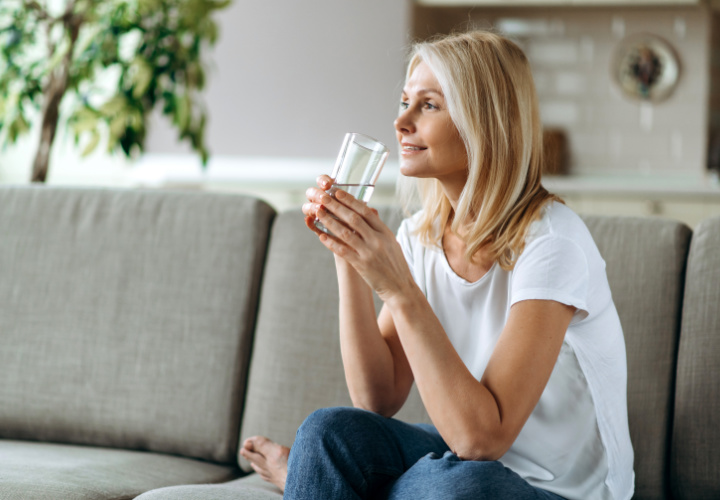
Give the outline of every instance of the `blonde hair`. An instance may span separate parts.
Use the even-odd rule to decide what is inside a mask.
[[[420,239],[425,245],[441,245],[443,230],[452,216],[451,230],[458,234],[462,233],[467,245],[465,257],[469,260],[483,246],[503,269],[511,270],[524,248],[527,229],[539,217],[542,207],[550,200],[563,201],[541,186],[542,163],[542,131],[535,89],[529,64],[522,50],[512,41],[491,32],[475,31],[445,37],[415,45],[407,71],[406,80],[421,62],[425,63],[437,78],[444,94],[450,115],[464,142],[468,157],[468,178],[454,212],[437,179],[414,179],[413,191],[419,196],[423,209],[417,229]],[[412,201],[402,183],[400,189],[407,210]]]

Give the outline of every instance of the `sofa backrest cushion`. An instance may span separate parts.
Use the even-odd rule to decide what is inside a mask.
[[[672,416],[675,362],[681,309],[685,263],[691,230],[680,222],[655,218],[585,216],[585,221],[606,263],[607,274],[613,297],[623,328],[626,343],[628,370],[628,405],[630,432],[635,455],[634,468],[636,476],[634,499],[669,499],[669,444]]]
[[[351,405],[345,381],[339,347],[338,318],[338,287],[333,254],[318,241],[317,236],[306,228],[301,211],[289,211],[278,215],[273,226],[262,287],[256,332],[250,368],[249,383],[241,432],[241,440],[254,435],[264,435],[286,446],[291,446],[297,429],[306,417],[315,410],[323,407]],[[410,422],[430,422],[415,388],[397,417]],[[402,218],[400,211],[386,208],[380,211],[381,216],[392,230],[396,231]],[[252,470],[244,459],[238,456],[239,462],[246,471]],[[380,305],[376,297],[376,309]]]
[[[700,222],[694,231],[689,253],[678,358],[671,477],[675,498],[681,500],[720,499],[720,216]]]
[[[238,430],[259,285],[273,211],[266,203],[242,196],[194,193],[42,187],[0,188],[0,438],[52,441],[158,451],[228,463],[235,462]]]

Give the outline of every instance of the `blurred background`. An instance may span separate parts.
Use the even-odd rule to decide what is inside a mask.
[[[272,2],[233,0],[229,7],[214,14],[220,36],[205,56],[207,84],[201,96],[209,114],[204,138],[211,156],[204,170],[198,157],[158,111],[151,117],[144,152],[130,159],[102,148],[83,158],[69,131],[61,126],[52,149],[48,184],[211,190],[249,193],[260,196],[280,210],[300,206],[305,190],[320,173],[330,173],[345,131],[363,132],[391,146],[391,158],[379,180],[371,205],[393,203],[398,167],[392,122],[396,114],[409,44],[436,34],[479,28],[499,30],[516,40],[529,56],[538,92],[549,160],[544,183],[579,212],[627,215],[658,215],[682,220],[692,226],[704,217],[720,214],[720,144],[716,138],[720,129],[720,10],[709,0],[362,0],[276,0]],[[27,184],[40,132],[35,122],[28,135],[0,151],[0,184]]]

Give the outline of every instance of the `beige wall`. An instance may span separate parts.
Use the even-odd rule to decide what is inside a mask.
[[[701,177],[705,174],[708,137],[708,124],[711,12],[704,6],[672,8],[541,8],[513,9],[418,9],[414,21],[415,30],[421,36],[437,31],[449,31],[471,27],[493,27],[509,19],[523,21],[533,26],[535,33],[516,37],[531,61],[539,97],[542,117],[545,125],[563,128],[568,135],[572,174],[591,174],[684,175]],[[638,33],[649,33],[662,37],[674,47],[680,59],[681,75],[677,90],[668,100],[655,104],[643,103],[625,97],[616,87],[610,74],[611,59],[621,39]]]
[[[392,122],[397,113],[409,28],[410,11],[409,0],[305,0],[284,0],[264,1],[237,0],[220,18],[221,38],[213,53],[214,67],[211,73],[206,98],[211,115],[207,136],[211,152],[220,155],[299,157],[335,157],[345,131],[363,132],[391,145],[395,143]],[[179,151],[173,132],[160,124],[150,135],[147,151],[164,153]]]

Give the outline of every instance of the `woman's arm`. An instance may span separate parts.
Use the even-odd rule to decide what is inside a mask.
[[[336,256],[336,264],[340,294],[340,309],[339,313],[341,350],[346,380],[351,398],[354,406],[372,411],[388,417],[394,415],[404,404],[413,381],[412,373],[394,327],[392,317],[384,305],[377,318],[371,290],[359,274],[344,259]]]
[[[393,329],[401,345],[428,413],[442,436],[454,452],[464,459],[498,459],[510,447],[537,403],[546,385],[558,356],[565,333],[575,309],[554,301],[530,300],[520,302],[511,307],[509,317],[481,380],[477,381],[462,362],[424,296],[412,280],[397,241],[387,239],[388,230],[373,211],[345,193],[338,193],[336,201],[325,196],[318,200],[343,221],[336,221],[321,209],[318,213],[323,223],[338,237],[320,236],[321,241],[338,256],[346,260],[380,296],[392,319]]]
[[[339,314],[341,350],[346,380],[353,405],[387,416],[393,416],[404,404],[413,381],[411,371],[394,327],[392,317],[384,306],[377,317],[370,287],[351,265],[343,258],[336,255],[335,259],[339,289]],[[319,235],[325,235],[313,225],[320,205],[309,203],[303,206],[307,226]],[[319,190],[314,188],[308,190],[308,198],[320,196],[333,184],[328,176],[321,176],[318,180]]]
[[[548,381],[558,356],[564,336],[575,309],[554,301],[532,300],[519,302],[511,307],[508,320],[479,383],[464,365],[423,296],[409,294],[388,303],[426,408],[435,425],[454,453],[465,459],[495,460],[501,457],[513,443],[538,401]]]

